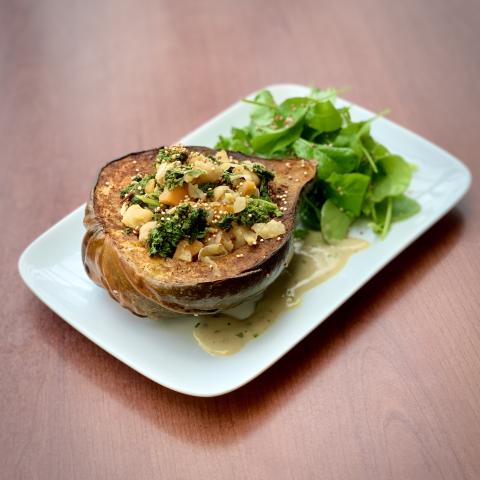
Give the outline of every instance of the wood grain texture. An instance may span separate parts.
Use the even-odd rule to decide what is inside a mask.
[[[187,479],[191,478],[364,479],[480,479],[480,212],[478,138],[480,97],[479,4],[477,0],[327,2],[323,1],[132,1],[3,0],[0,4],[0,128],[1,161],[0,215],[4,228],[0,251],[0,285],[2,296],[0,335],[0,477],[8,479]],[[220,398],[200,399],[177,394],[152,383],[99,349],[50,311],[22,284],[15,266],[20,252],[40,233],[86,200],[94,175],[103,163],[124,153],[172,142],[245,94],[269,83],[296,82],[353,87],[346,97],[374,111],[391,107],[391,118],[444,147],[469,165],[475,178],[472,189],[461,204],[380,273],[318,329],[267,372],[242,389]]]

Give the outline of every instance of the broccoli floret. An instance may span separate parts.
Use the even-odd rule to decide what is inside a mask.
[[[279,217],[283,215],[282,212],[276,204],[270,201],[258,198],[250,198],[245,209],[238,214],[238,219],[239,223],[249,226],[258,223],[266,223],[273,217]]]
[[[222,178],[221,183],[224,184],[231,186],[232,185],[233,177],[233,171],[234,167],[229,167],[229,168],[225,170],[222,176]]]
[[[278,207],[275,203],[264,199],[250,198],[245,209],[237,214],[226,214],[217,222],[217,226],[225,230],[230,230],[233,221],[247,226],[251,226],[257,223],[266,223],[273,217],[279,217],[283,215],[282,211]]]
[[[217,226],[222,229],[227,231],[231,229],[232,225],[232,221],[233,222],[237,220],[237,215],[231,214],[225,214],[216,224]]]
[[[145,195],[145,187],[149,180],[153,179],[154,175],[147,174],[143,176],[139,175],[134,176],[131,183],[122,189],[120,193],[120,198],[124,198],[130,194],[135,195]]]
[[[167,170],[165,177],[165,187],[168,189],[172,189],[179,186],[183,185],[183,183],[187,181],[185,177],[190,176],[190,178],[194,178],[206,172],[205,170],[194,168],[189,165],[181,165],[181,166]]]
[[[151,232],[147,241],[150,256],[172,257],[179,242],[183,239],[187,239],[191,241],[205,236],[205,231],[207,223],[207,212],[201,208],[195,208],[188,204],[179,204],[171,214],[163,214],[157,223],[157,225]]]
[[[188,156],[188,151],[184,147],[175,146],[166,148],[164,147],[160,148],[156,156],[156,162],[160,163],[163,162],[171,162],[178,161],[183,162],[187,160]]]
[[[209,198],[213,197],[213,191],[217,184],[213,183],[203,183],[196,185],[205,193],[206,193],[207,198]]]
[[[260,178],[260,184],[259,189],[260,197],[267,200],[270,200],[268,189],[268,183],[275,178],[275,173],[268,169],[263,165],[259,163],[254,163],[250,168],[252,172],[256,173]]]
[[[155,210],[159,205],[159,195],[156,191],[154,193],[142,195],[134,195],[131,200],[131,204],[137,204],[143,207],[147,206],[145,207]]]
[[[261,177],[265,177],[267,181],[273,180],[275,177],[275,173],[272,171],[266,168],[263,164],[259,163],[254,163],[251,167],[251,171],[255,173]]]

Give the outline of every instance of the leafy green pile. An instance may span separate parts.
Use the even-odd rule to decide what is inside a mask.
[[[164,257],[170,257],[174,254],[177,244],[183,239],[187,239],[191,242],[197,239],[205,237],[207,222],[207,211],[201,208],[195,208],[188,204],[180,204],[169,214],[162,214],[157,220],[157,225],[151,232],[147,241],[150,256],[158,255]]]
[[[308,96],[290,98],[277,105],[268,89],[261,92],[253,99],[244,101],[253,105],[249,125],[243,128],[232,128],[230,137],[220,136],[215,148],[238,151],[245,154],[271,158],[286,158],[294,156],[317,161],[317,174],[314,182],[307,187],[303,194],[299,208],[299,222],[296,233],[300,237],[310,230],[321,230],[324,238],[329,243],[336,243],[346,236],[351,225],[357,218],[366,218],[374,231],[383,238],[388,232],[393,222],[405,219],[417,213],[420,209],[419,203],[405,195],[415,167],[404,160],[401,156],[393,154],[383,145],[377,142],[370,133],[371,122],[377,117],[357,122],[352,121],[348,107],[336,108],[334,104],[337,92],[333,89],[321,90],[314,87]]]

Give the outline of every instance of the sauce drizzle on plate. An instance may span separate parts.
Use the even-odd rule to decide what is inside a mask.
[[[342,269],[353,254],[367,247],[369,242],[359,239],[347,238],[335,245],[327,245],[319,232],[310,232],[304,240],[295,242],[295,253],[289,265],[275,282],[266,290],[264,295],[255,306],[251,304],[244,305],[236,311],[235,316],[224,314],[198,317],[198,321],[193,330],[193,335],[202,349],[212,355],[219,356],[231,355],[238,352],[251,340],[259,336],[286,311],[299,305],[305,292],[330,278]]]

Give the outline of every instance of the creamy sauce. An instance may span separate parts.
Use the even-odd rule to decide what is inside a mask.
[[[349,238],[343,240],[336,245],[329,245],[324,242],[320,233],[312,231],[305,240],[296,242],[295,247],[295,254],[289,265],[281,275],[265,292],[264,296],[255,304],[242,305],[230,311],[229,315],[223,314],[199,317],[192,333],[202,349],[213,355],[231,355],[242,349],[246,343],[262,334],[283,312],[299,305],[304,293],[334,275],[344,267],[352,254],[367,247],[369,243],[364,240]]]

